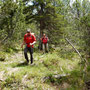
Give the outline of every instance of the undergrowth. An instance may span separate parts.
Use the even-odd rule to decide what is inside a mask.
[[[70,58],[61,57],[63,53],[58,52],[60,51],[55,50],[55,51],[44,54],[43,54],[40,52],[35,52],[34,55],[34,60],[35,66],[27,65],[25,60],[23,56],[22,58],[22,53],[20,50],[17,54],[17,58],[15,57],[16,53],[9,56],[8,55],[8,60],[1,62],[0,63],[0,71],[5,71],[4,74],[6,78],[5,80],[1,81],[0,80],[0,85],[1,89],[6,90],[6,88],[9,89],[15,89],[13,88],[20,89],[31,90],[35,89],[40,90],[49,90],[47,89],[54,90],[72,90],[82,90],[85,86],[84,81],[82,77],[81,66],[79,65],[80,59],[78,55],[73,52],[73,56],[68,57]],[[66,75],[58,78],[55,78],[54,75]],[[68,53],[66,57],[70,55]],[[89,67],[87,69],[89,72]],[[9,67],[9,72],[8,70]]]

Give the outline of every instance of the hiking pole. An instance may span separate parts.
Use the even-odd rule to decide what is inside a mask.
[[[23,46],[22,48],[22,60],[23,58]]]

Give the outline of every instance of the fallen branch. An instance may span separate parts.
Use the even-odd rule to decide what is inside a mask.
[[[82,55],[80,53],[69,40],[70,39],[65,38],[67,42],[71,45],[80,57],[82,61],[85,61],[85,66],[84,71],[86,71],[87,65],[88,63],[86,59],[82,57]]]
[[[81,59],[83,59],[80,53],[79,52],[70,41],[66,38],[65,38],[67,42],[71,45],[78,54],[79,55]]]
[[[65,38],[67,42],[71,45],[80,57],[80,58],[86,62],[88,64],[86,59],[82,57],[82,55],[80,53],[74,46],[67,38]]]
[[[71,74],[56,74],[58,75],[46,76],[42,78],[42,82],[45,82],[46,80],[50,80],[51,78],[56,79],[62,79],[63,77],[67,77]]]

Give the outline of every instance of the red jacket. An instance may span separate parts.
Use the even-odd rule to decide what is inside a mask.
[[[41,40],[43,44],[46,44],[48,41],[48,37],[42,37]]]
[[[31,47],[30,44],[30,43],[34,43],[32,42],[36,41],[36,39],[34,35],[30,33],[26,33],[24,36],[24,40],[27,45],[27,47]],[[33,45],[32,46],[33,48]]]

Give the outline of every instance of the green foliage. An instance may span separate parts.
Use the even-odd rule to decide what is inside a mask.
[[[0,28],[1,30],[0,35],[1,37],[0,38],[1,42],[5,43],[9,41],[9,40],[13,40],[12,41],[20,38],[21,36],[21,32],[22,34],[21,30],[22,32],[25,28],[25,24],[23,10],[23,6],[22,2],[19,2],[19,5],[15,2],[11,0],[6,0],[8,1],[5,1],[1,7],[0,16],[1,14],[0,21]]]
[[[84,80],[82,79],[82,75],[81,71],[77,70],[73,70],[71,73],[71,76],[69,78],[69,83],[72,84],[73,87],[78,88],[79,86],[81,89],[84,84]]]
[[[81,18],[81,21],[82,29],[84,32],[84,36],[83,36],[85,43],[84,48],[86,49],[84,49],[87,54],[89,55],[90,51],[90,46],[89,48],[90,40],[90,34],[89,36],[90,30],[89,32],[90,26],[90,17],[89,19],[90,14],[88,14],[88,15]]]
[[[12,0],[4,0],[0,1],[0,42],[4,43],[4,51],[10,53],[17,52],[19,51],[18,47],[16,43],[20,45],[22,38],[26,32],[25,33],[26,28],[31,28],[37,38],[37,42],[42,35],[44,32],[49,37],[50,53],[42,55],[41,55],[40,51],[38,54],[38,51],[34,54],[36,61],[35,60],[36,65],[32,67],[23,63],[18,64],[21,60],[25,60],[18,55],[17,54],[18,59],[13,56],[15,58],[9,57],[8,61],[2,62],[0,62],[0,71],[5,70],[7,70],[7,67],[11,67],[13,68],[17,67],[21,70],[19,72],[15,72],[12,76],[7,76],[6,80],[2,83],[3,89],[5,86],[9,89],[11,89],[13,84],[16,83],[17,88],[19,83],[20,84],[22,78],[26,75],[27,75],[26,80],[30,80],[27,82],[26,89],[32,89],[37,88],[42,90],[43,88],[47,90],[49,88],[52,90],[52,85],[49,85],[54,83],[58,85],[64,82],[66,82],[71,85],[69,90],[79,90],[79,89],[83,90],[82,88],[84,85],[84,81],[82,77],[83,75],[83,69],[81,69],[85,67],[85,61],[81,61],[80,57],[75,52],[66,42],[65,39],[67,37],[79,51],[83,56],[84,57],[88,55],[90,55],[90,8],[90,1],[88,0],[74,0],[74,2],[70,2],[73,0],[22,0],[16,0],[16,3]],[[70,75],[71,76],[64,78],[60,79],[56,79],[52,76],[56,74],[61,74],[63,73],[69,73]],[[86,67],[87,71],[86,73],[85,71],[86,77],[83,78],[87,81],[89,79],[90,75],[89,73],[90,69],[89,65]],[[2,61],[6,60],[6,53],[0,51],[0,61]],[[46,76],[47,76],[51,77],[50,78],[47,82],[51,83],[47,85],[47,83],[42,83],[42,78]],[[86,62],[90,62],[89,58]],[[81,64],[80,65],[77,63],[81,62]],[[7,74],[8,71],[4,73]],[[33,82],[29,83],[31,82],[29,81],[35,81]],[[0,47],[1,50],[3,48],[1,47]],[[20,78],[20,82],[18,81]],[[31,84],[34,83],[34,85]],[[37,49],[37,44],[36,47]]]
[[[34,66],[28,65],[26,65],[24,61],[25,61],[23,56],[23,58],[21,57],[22,55],[21,51],[17,53],[16,53],[13,55],[9,56],[7,61],[5,62],[0,62],[0,68],[2,68],[2,70],[6,70],[4,76],[5,74],[6,79],[2,82],[1,83],[2,89],[5,89],[6,86],[6,89],[14,89],[14,87],[17,89],[23,87],[25,88],[23,89],[36,89],[34,88],[41,89],[53,89],[57,86],[57,88],[61,88],[59,87],[58,86],[61,85],[62,87],[63,83],[67,83],[69,86],[67,87],[71,86],[71,88],[78,88],[76,89],[81,88],[78,86],[83,84],[81,84],[82,82],[82,76],[80,75],[83,75],[79,72],[80,68],[80,64],[78,67],[78,64],[80,60],[77,55],[77,57],[74,58],[77,59],[72,61],[70,58],[70,60],[63,58],[59,57],[61,56],[57,54],[61,52],[53,51],[53,53],[50,53],[42,55],[42,53],[35,52],[34,55],[34,61],[35,65]],[[63,75],[61,74],[66,74],[67,76],[60,78],[55,78],[54,75]],[[44,79],[45,77],[49,77],[49,79]],[[76,83],[74,87],[73,84],[75,83]],[[78,83],[80,80],[80,84]],[[11,74],[11,75],[8,74],[12,73]],[[54,86],[51,85],[53,84]],[[9,67],[9,71],[8,69]],[[0,72],[1,74],[1,70]],[[4,64],[5,63],[7,64]]]
[[[13,87],[14,86],[12,85],[16,83],[18,86],[21,81],[20,80],[20,76],[16,76],[12,74],[11,76],[7,76],[7,78],[1,85],[2,90],[4,87],[9,88]]]
[[[40,37],[38,38],[42,37],[43,32],[44,33],[48,34],[47,35],[50,39],[50,41],[48,42],[55,44],[57,44],[61,41],[57,39],[59,38],[59,36],[61,36],[63,30],[64,29],[60,27],[64,27],[67,21],[64,20],[64,15],[61,15],[57,13],[57,6],[54,4],[59,2],[57,1],[52,1],[48,0],[42,1],[38,0],[34,0],[33,2],[32,0],[32,5],[29,5],[25,6],[25,8],[24,12],[26,15],[26,21],[27,23],[31,23],[33,20],[33,22],[35,21],[39,28],[37,29],[40,29]],[[57,35],[58,34],[58,37]],[[52,37],[53,36],[55,37]]]
[[[0,61],[5,61],[6,59],[6,53],[0,51]]]
[[[65,76],[58,78],[56,78],[52,75],[54,74],[50,74],[45,77],[49,77],[50,78],[45,81],[47,83],[53,83],[55,85],[59,85],[63,83],[64,82],[68,82],[68,78],[69,77]]]
[[[12,53],[20,51],[20,49],[15,47],[11,47],[7,46],[8,47],[5,47],[4,51],[8,53]],[[17,45],[17,47],[18,47],[18,46]]]
[[[88,72],[90,72],[90,66],[88,66],[87,69]]]

